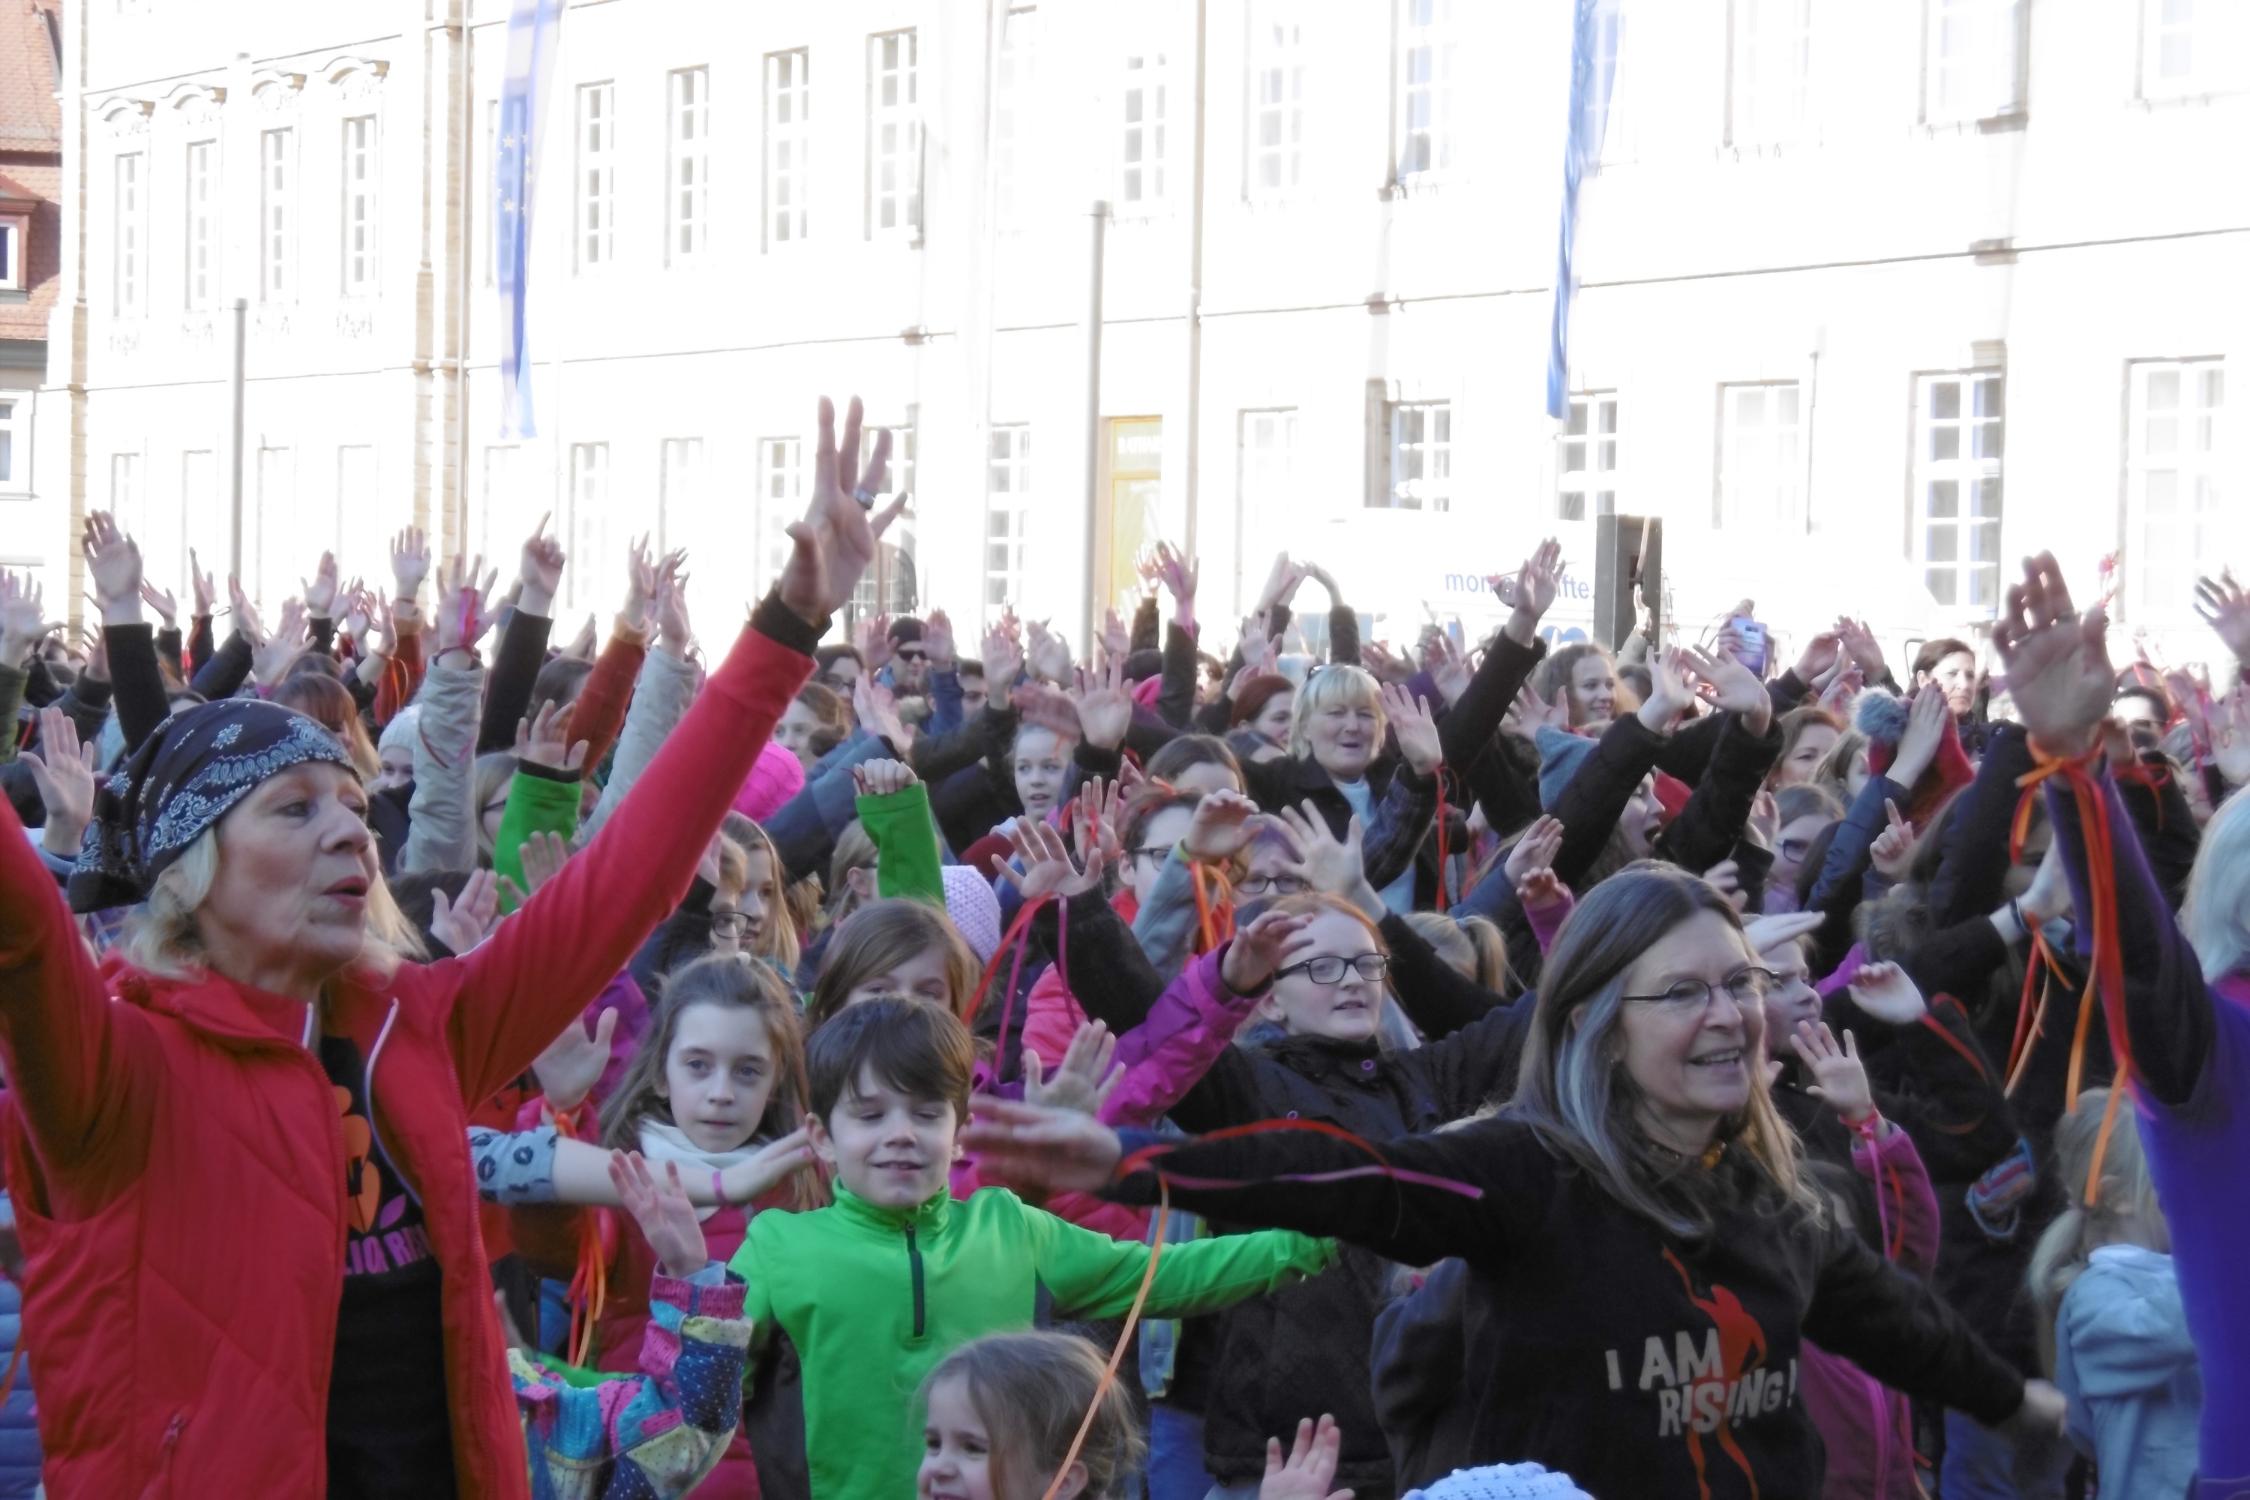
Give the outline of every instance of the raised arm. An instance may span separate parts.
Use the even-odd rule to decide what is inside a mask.
[[[565,558],[559,540],[547,534],[547,517],[542,517],[539,527],[523,546],[519,574],[520,588],[497,649],[477,743],[478,754],[509,748],[518,723],[529,715],[537,676],[544,663],[551,632],[554,596],[559,589]]]
[[[792,697],[812,673],[812,655],[833,611],[847,601],[876,548],[866,511],[855,501],[861,412],[855,399],[838,438],[833,407],[822,401],[815,488],[806,519],[789,528],[795,547],[781,579],[619,812],[493,939],[466,958],[434,966],[458,986],[451,1021],[453,1045],[466,1099],[481,1099],[523,1069],[563,1025],[605,986],[685,892],[707,844]],[[878,488],[888,452],[888,432],[878,435],[867,476]]]
[[[698,672],[686,656],[691,641],[682,580],[660,580],[657,598],[658,638],[654,648],[645,655],[603,793],[584,832],[590,838],[615,812],[686,711],[696,691]]]
[[[482,629],[481,590],[471,576],[473,570],[456,557],[441,578],[437,652],[423,680],[413,748],[415,775],[409,807],[409,834],[398,868],[409,873],[475,868],[477,860],[480,809],[473,806],[473,766],[479,702],[485,673],[474,643]]]

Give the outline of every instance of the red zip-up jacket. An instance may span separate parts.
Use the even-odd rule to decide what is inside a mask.
[[[333,1090],[307,1042],[309,1007],[214,975],[188,983],[158,978],[114,962],[97,969],[12,810],[0,807],[0,1058],[12,1087],[0,1130],[25,1253],[25,1342],[37,1355],[47,1492],[58,1500],[182,1494],[316,1496],[326,1492],[325,1421],[345,1263],[344,1148]],[[594,842],[469,956],[339,980],[329,988],[327,1025],[350,1035],[365,1055],[375,1133],[425,1210],[426,1232],[442,1269],[446,1388],[462,1500],[529,1500],[527,1463],[496,1317],[464,1134],[469,1110],[514,1077],[605,986],[686,891],[708,839],[786,706],[809,675],[816,633],[769,599],[620,810]]]

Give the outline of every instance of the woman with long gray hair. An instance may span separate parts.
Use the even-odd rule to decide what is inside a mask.
[[[1175,1146],[1117,1136],[1091,1119],[982,1099],[965,1140],[990,1175],[1031,1186],[1103,1192],[1125,1203],[1170,1203],[1244,1224],[1287,1226],[1354,1242],[1407,1265],[1463,1258],[1493,1333],[1470,1351],[1464,1398],[1474,1403],[1465,1463],[1533,1460],[1569,1473],[1594,1494],[1812,1495],[1821,1490],[1821,1448],[1798,1394],[1799,1341],[1809,1338],[1889,1383],[2008,1426],[2059,1428],[2062,1398],[2012,1371],[1924,1284],[1895,1270],[1831,1214],[1805,1174],[1795,1139],[1766,1095],[1761,1004],[1773,978],[1758,962],[1730,905],[1711,885],[1673,868],[1639,865],[1598,884],[1565,923],[1549,956],[1512,1104],[1491,1118],[1375,1146],[1289,1128]]]

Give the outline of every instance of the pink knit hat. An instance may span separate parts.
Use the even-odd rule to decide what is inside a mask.
[[[734,809],[757,822],[765,819],[795,797],[804,788],[805,776],[802,764],[795,754],[777,743],[768,741],[733,803]]]

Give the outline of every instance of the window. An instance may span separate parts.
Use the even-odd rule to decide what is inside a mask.
[[[483,502],[478,520],[478,553],[487,556],[501,556],[518,529],[516,522],[521,506],[520,486],[521,450],[518,445],[487,445],[483,455]]]
[[[1810,41],[1809,0],[1731,0],[1731,70],[1728,104],[1727,144],[1735,147],[1777,145],[1798,139],[1804,122]]]
[[[1390,404],[1390,482],[1373,502],[1378,508],[1390,510],[1451,510],[1453,503],[1453,403],[1449,401],[1400,401]]]
[[[656,530],[656,550],[660,556],[671,548],[671,537],[693,534],[703,519],[702,514],[705,489],[704,443],[700,437],[664,439],[660,459],[660,506]]]
[[[1398,0],[1397,135],[1396,176],[1401,183],[1447,170],[1453,165],[1454,131],[1452,0]]]
[[[921,147],[917,95],[917,32],[909,30],[873,35],[868,40],[867,229],[869,238],[896,236],[917,238],[921,227]]]
[[[1020,168],[1022,119],[1030,90],[1037,32],[1037,11],[1029,7],[1010,8],[1003,20],[994,92],[991,156],[992,186],[996,223],[1011,226],[1017,218],[1017,187]]]
[[[903,516],[885,532],[874,561],[855,588],[846,616],[853,621],[872,613],[913,613],[916,607],[915,528],[913,516]],[[887,430],[891,439],[884,493],[894,496],[911,493],[915,486],[918,421],[918,405],[908,405],[903,422],[879,427],[867,426],[862,428],[861,473],[865,473],[878,436]]]
[[[1997,370],[1923,376],[1917,381],[1915,450],[1913,482],[1916,509],[1912,550],[1932,599],[1943,608],[1989,612],[1998,609],[2001,587],[2000,523],[2002,500],[2004,376]]]
[[[1602,513],[1614,513],[1618,462],[1618,400],[1615,391],[1586,392],[1570,398],[1567,422],[1558,439],[1557,494],[1556,519],[1578,522]]]
[[[216,305],[219,202],[217,174],[217,142],[208,140],[189,143],[186,149],[184,190],[185,196],[185,249],[184,304],[188,311],[209,311]]]
[[[795,437],[764,438],[759,442],[758,543],[762,571],[754,581],[759,591],[768,587],[781,576],[792,547],[785,528],[803,515],[801,479],[801,440]]]
[[[577,261],[581,270],[608,264],[614,257],[614,83],[598,82],[578,87],[578,150]]]
[[[142,154],[130,153],[118,156],[113,163],[114,183],[114,275],[113,300],[116,312],[126,315],[138,313],[141,308],[144,276],[143,253],[144,243]]]
[[[1719,490],[1715,524],[1803,529],[1804,474],[1800,456],[1800,387],[1794,382],[1722,386]]]
[[[28,290],[25,263],[27,253],[29,220],[25,215],[0,215],[0,290],[21,291]]]
[[[1967,122],[2014,112],[2019,107],[2018,62],[2023,0],[1926,0],[1923,116],[1926,124]]]
[[[1238,571],[1262,566],[1259,542],[1280,534],[1302,499],[1293,480],[1298,412],[1292,408],[1240,410],[1237,425],[1238,483]],[[1256,583],[1239,571],[1237,595],[1247,598]]]
[[[1162,50],[1144,50],[1125,57],[1123,68],[1122,113],[1119,166],[1119,202],[1125,209],[1155,205],[1166,196],[1167,58]]]
[[[1029,424],[994,425],[989,433],[986,496],[985,601],[988,616],[1023,599],[1027,582],[1026,555],[1030,513],[1031,441]]]
[[[281,301],[294,294],[293,252],[295,235],[293,130],[277,129],[261,133],[261,183],[260,190],[261,258],[260,283],[262,301]]]
[[[568,553],[583,559],[608,556],[607,524],[609,508],[609,445],[605,442],[573,443],[570,448],[570,485],[567,513],[561,533]],[[566,569],[562,605],[573,609],[585,607],[590,595],[583,595],[572,579],[573,570]],[[598,570],[574,570],[581,577]]]
[[[13,399],[0,399],[0,490],[28,489],[27,476],[19,477],[18,471],[19,403]]]
[[[1290,0],[1264,0],[1251,14],[1247,150],[1245,196],[1253,200],[1275,199],[1295,189],[1299,185],[1304,131],[1304,64],[1303,25],[1299,7]]]
[[[766,164],[764,225],[766,246],[804,239],[807,229],[809,122],[809,52],[804,49],[767,54],[766,60],[765,110]]]
[[[376,192],[379,160],[376,149],[376,122],[372,116],[360,116],[343,121],[343,164],[342,287],[346,296],[364,296],[376,291],[377,274]]]
[[[2241,0],[2142,0],[2140,91],[2143,98],[2173,98],[2238,86],[2244,46],[2250,42]]]
[[[699,67],[674,71],[669,76],[669,117],[671,121],[667,237],[667,256],[672,264],[700,256],[706,245],[709,228],[709,69]]]
[[[2135,620],[2188,616],[2196,577],[2225,555],[2234,537],[2222,531],[2220,438],[2224,403],[2224,362],[2218,359],[2140,362],[2130,366],[2126,604]]]

